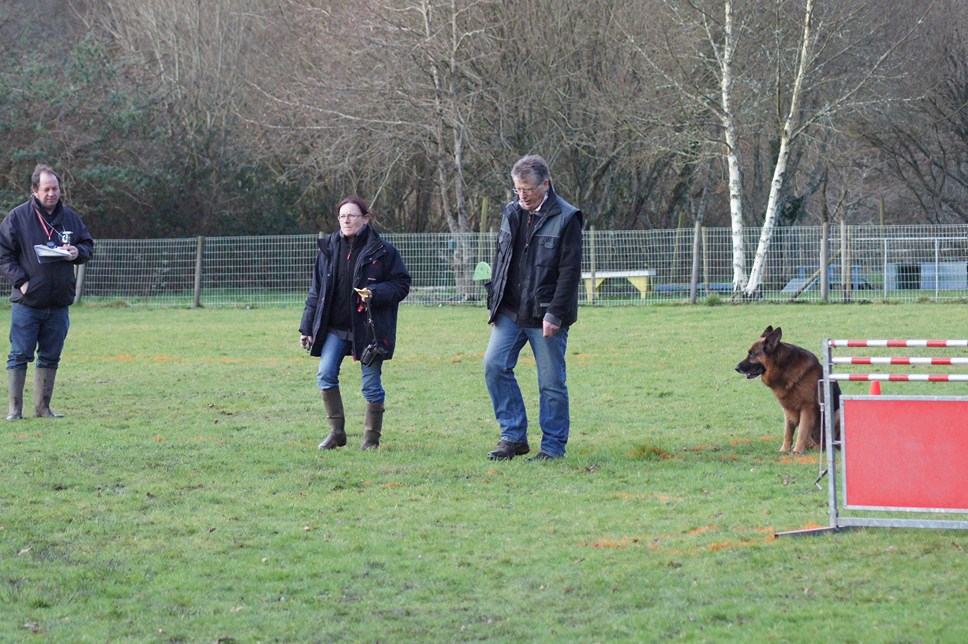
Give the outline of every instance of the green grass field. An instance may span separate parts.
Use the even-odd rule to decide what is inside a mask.
[[[0,641],[665,641],[962,642],[968,640],[968,534],[955,530],[865,529],[813,537],[773,537],[774,532],[827,524],[827,490],[816,486],[818,453],[797,457],[779,454],[783,416],[767,387],[734,373],[734,366],[767,324],[783,326],[785,339],[818,353],[822,337],[965,337],[968,305],[780,305],[583,308],[568,341],[572,431],[567,459],[554,463],[488,462],[484,455],[499,439],[480,371],[488,330],[482,308],[403,307],[397,355],[383,370],[388,399],[382,447],[376,452],[359,452],[363,410],[357,365],[345,362],[343,380],[351,445],[330,453],[315,449],[326,433],[313,360],[297,347],[300,309],[172,310],[76,307],[52,407],[67,418],[8,422],[0,434]],[[517,370],[536,425],[534,362],[527,355]],[[966,386],[936,385],[960,396]],[[7,309],[0,311],[0,327],[10,323]]]

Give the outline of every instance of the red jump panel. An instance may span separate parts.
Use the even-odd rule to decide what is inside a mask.
[[[869,399],[846,398],[842,399],[844,416],[842,426],[845,501],[847,507],[968,511],[968,399],[896,399],[889,397],[873,397]]]

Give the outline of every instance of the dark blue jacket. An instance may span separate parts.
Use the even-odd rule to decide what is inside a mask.
[[[77,214],[59,201],[52,214],[48,214],[41,204],[32,196],[28,201],[9,212],[0,224],[0,273],[10,281],[12,288],[10,298],[12,302],[35,308],[66,307],[74,302],[76,289],[75,266],[90,261],[94,251],[94,240]],[[58,233],[67,230],[72,232],[71,244],[78,249],[78,256],[74,261],[60,260],[41,263],[34,251],[34,245],[44,245],[51,240],[58,246],[62,245],[56,232],[49,238],[37,214],[38,209],[44,218]],[[27,293],[21,293],[20,286],[29,281]]]
[[[582,255],[581,232],[583,217],[581,211],[564,200],[550,187],[545,203],[538,212],[538,218],[524,247],[526,255],[522,264],[525,268],[521,283],[520,304],[517,314],[518,325],[528,327],[540,327],[544,319],[562,327],[568,327],[577,320]],[[527,232],[527,214],[516,200],[505,206],[492,269],[492,279],[486,285],[489,322],[495,322],[507,285],[508,271],[514,250],[516,237]]]
[[[392,358],[395,345],[398,305],[410,293],[411,277],[398,251],[389,243],[384,240],[370,226],[365,246],[359,256],[353,278],[353,288],[368,288],[372,293],[370,305],[377,340],[388,352],[386,359]],[[335,281],[336,254],[340,246],[340,231],[318,240],[319,251],[317,255],[313,277],[299,328],[301,334],[313,337],[310,355],[320,356],[328,329],[329,309]],[[352,320],[352,355],[357,361],[372,338],[368,335],[365,310],[354,306]]]

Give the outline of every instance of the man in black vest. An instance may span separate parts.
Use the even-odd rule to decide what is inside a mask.
[[[576,321],[582,257],[581,234],[583,219],[581,211],[564,200],[554,191],[547,162],[540,156],[530,155],[519,159],[510,172],[516,198],[504,208],[492,269],[492,280],[487,283],[489,319],[492,329],[484,360],[485,380],[501,432],[497,447],[487,455],[490,460],[507,460],[529,452],[527,415],[521,392],[514,373],[520,351],[526,343],[530,345],[536,361],[540,397],[539,421],[542,432],[541,450],[531,460],[549,460],[564,457],[570,429],[570,421],[565,359],[568,329]]]

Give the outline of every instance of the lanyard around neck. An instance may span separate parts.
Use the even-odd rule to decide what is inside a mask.
[[[53,224],[49,224],[46,220],[41,214],[39,210],[35,206],[35,212],[48,238],[49,242],[56,230]]]

